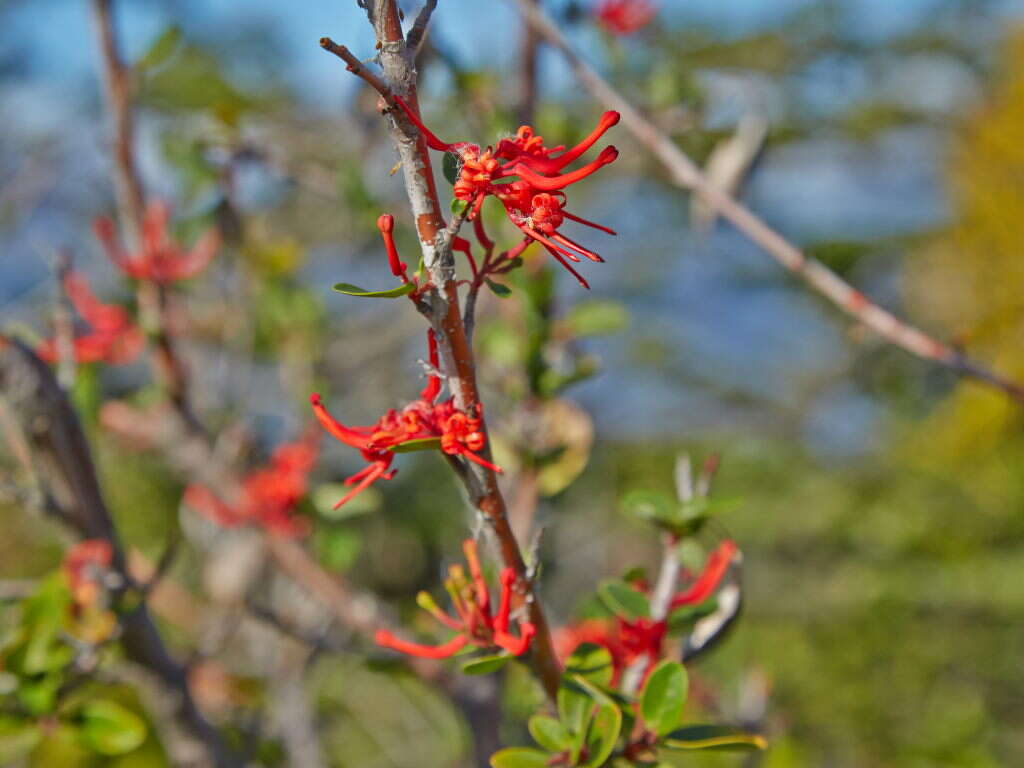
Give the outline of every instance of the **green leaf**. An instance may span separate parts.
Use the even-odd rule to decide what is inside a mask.
[[[546,768],[552,755],[536,749],[521,747],[503,749],[493,755],[490,759],[490,765],[494,768]]]
[[[606,686],[610,684],[614,673],[611,653],[606,647],[592,643],[583,643],[576,648],[567,661],[565,675],[578,675],[599,686]]]
[[[100,754],[110,756],[120,755],[132,751],[141,745],[146,737],[146,725],[140,717],[114,701],[103,699],[88,701],[82,708],[82,724],[80,730],[81,737],[88,746]]]
[[[605,580],[599,586],[597,591],[600,598],[614,614],[632,620],[649,617],[651,612],[647,597],[623,582],[616,580]]]
[[[470,675],[483,675],[493,673],[506,665],[514,657],[506,653],[496,655],[477,657],[465,663],[462,667],[462,673]]]
[[[667,659],[657,665],[649,676],[643,691],[640,703],[641,714],[647,727],[660,736],[672,731],[680,722],[688,692],[688,676],[683,665],[675,661]]]
[[[512,295],[512,290],[508,287],[502,284],[496,282],[489,278],[485,278],[485,282],[493,293],[500,298],[507,298]]]
[[[727,751],[746,751],[763,750],[768,746],[764,737],[756,734],[750,734],[728,726],[706,725],[692,725],[675,730],[668,734],[663,741],[663,746],[669,749],[690,750],[713,749]]]
[[[622,714],[615,702],[594,684],[580,675],[573,675],[572,679],[590,696],[597,705],[598,709],[591,722],[587,738],[587,761],[583,764],[589,768],[601,767],[611,754],[618,740],[622,725]]]
[[[439,449],[441,445],[441,438],[429,437],[409,440],[389,448],[393,453],[405,453],[428,450]]]
[[[461,168],[461,160],[459,156],[452,152],[446,152],[443,157],[442,166],[444,175],[450,184],[454,185],[458,178]]]
[[[20,720],[12,718],[2,718],[0,722],[0,765],[12,765],[27,757],[40,741],[42,734],[41,730],[35,722],[30,720]]]
[[[561,722],[553,717],[538,714],[531,717],[528,722],[528,729],[535,742],[546,750],[556,753],[570,749],[572,742],[572,736]]]
[[[155,40],[138,61],[135,69],[140,72],[157,68],[171,58],[178,48],[182,38],[181,28],[176,25],[171,25],[166,28]]]
[[[677,504],[672,498],[665,494],[653,491],[643,490],[635,490],[626,494],[621,501],[622,508],[628,513],[643,520],[663,523],[674,524],[678,522],[680,518]]]
[[[396,298],[407,295],[415,290],[415,284],[411,283],[404,283],[391,289],[376,291],[368,291],[352,284],[344,283],[338,283],[333,286],[333,290],[346,295],[368,298]]]
[[[575,336],[592,336],[613,334],[622,330],[628,325],[629,317],[628,312],[622,304],[614,301],[594,300],[577,303],[566,315],[565,322]]]
[[[465,200],[461,200],[457,198],[453,198],[450,204],[451,213],[457,216],[462,214],[469,206],[470,202]]]
[[[681,606],[670,613],[667,620],[670,631],[688,628],[697,621],[714,613],[718,607],[718,601],[716,597],[711,597],[698,604]]]

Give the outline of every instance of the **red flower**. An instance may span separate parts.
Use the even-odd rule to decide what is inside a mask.
[[[435,404],[441,388],[440,378],[432,373],[419,398],[400,410],[390,409],[375,424],[366,426],[348,426],[335,419],[326,409],[319,394],[314,393],[310,398],[316,418],[330,434],[343,443],[359,450],[368,464],[364,469],[346,479],[344,484],[356,486],[336,504],[335,508],[342,506],[379,479],[391,479],[397,470],[389,470],[396,448],[437,447],[447,454],[460,456],[496,472],[502,472],[500,468],[477,454],[486,444],[479,403],[473,415],[460,411],[454,404],[454,397]],[[432,329],[428,334],[430,363],[435,370],[439,363],[436,342]],[[422,441],[422,446],[412,445]]]
[[[94,604],[99,596],[103,572],[110,566],[113,553],[111,545],[108,541],[100,539],[90,539],[77,542],[65,554],[62,567],[67,579],[75,603],[81,606]]]
[[[647,25],[656,16],[656,8],[652,0],[603,0],[598,5],[595,11],[595,16],[599,24],[612,34],[619,36],[629,36]]]
[[[168,232],[170,209],[164,202],[153,202],[147,208],[143,217],[140,248],[136,254],[127,254],[117,236],[115,226],[111,218],[101,217],[94,220],[94,231],[110,259],[119,270],[130,277],[164,284],[196,276],[209,264],[220,246],[220,235],[214,228],[203,233],[190,250],[185,250],[171,238]]]
[[[562,659],[567,658],[580,643],[594,643],[605,647],[611,654],[616,680],[623,671],[642,655],[657,659],[661,657],[668,626],[666,620],[656,621],[649,618],[629,619],[619,616],[608,619],[589,619],[561,628],[555,635],[554,640],[557,652]],[[701,573],[694,582],[675,595],[670,603],[670,611],[685,605],[694,605],[702,602],[714,594],[738,553],[738,548],[733,540],[724,540],[709,556]],[[633,584],[646,594],[649,590],[647,586]]]
[[[518,637],[509,632],[512,592],[516,579],[515,571],[511,568],[503,569],[500,577],[501,589],[497,613],[492,615],[488,587],[481,570],[475,540],[466,540],[462,545],[470,573],[468,579],[461,566],[454,565],[449,568],[449,578],[445,581],[457,618],[451,616],[440,609],[428,593],[422,591],[418,596],[417,603],[445,626],[459,633],[447,642],[436,646],[424,645],[403,640],[384,630],[378,630],[375,639],[379,645],[407,654],[427,658],[446,658],[452,656],[468,644],[487,649],[499,648],[514,656],[523,655],[535,634],[535,625],[524,621],[518,621],[519,633]]]
[[[421,132],[430,149],[457,154],[461,162],[461,169],[454,185],[454,196],[472,205],[468,218],[476,219],[486,198],[491,195],[501,202],[510,220],[527,238],[526,242],[537,241],[585,287],[589,287],[585,279],[570,266],[569,262],[581,262],[581,256],[593,261],[603,261],[600,256],[561,234],[558,230],[565,218],[614,235],[612,230],[565,211],[565,188],[585,178],[616,159],[619,152],[612,146],[606,147],[594,161],[571,172],[561,173],[565,167],[579,158],[598,141],[605,132],[619,121],[619,112],[606,111],[590,135],[569,151],[561,146],[548,148],[530,126],[521,126],[513,138],[502,139],[496,147],[483,149],[467,142],[445,143],[424,125],[417,114],[398,96],[394,100]]]
[[[105,362],[112,364],[129,363],[137,357],[144,344],[144,337],[141,330],[131,322],[128,312],[122,307],[101,303],[92,292],[84,276],[70,271],[64,279],[63,287],[76,311],[90,327],[90,331],[73,339],[72,345],[75,360],[80,363]],[[36,353],[46,362],[55,363],[59,357],[56,339],[46,339],[36,348]]]
[[[249,473],[242,482],[235,503],[229,504],[207,486],[192,483],[186,490],[183,502],[223,527],[237,527],[245,525],[257,525],[271,532],[283,535],[302,535],[308,532],[308,521],[293,516],[294,509],[307,492],[307,478],[317,458],[317,447],[311,439],[305,439],[280,445],[271,456],[267,466]]]

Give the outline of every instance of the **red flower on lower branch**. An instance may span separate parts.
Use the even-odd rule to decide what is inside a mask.
[[[312,438],[280,445],[271,456],[267,466],[249,473],[243,480],[233,503],[226,502],[216,493],[205,485],[193,484],[186,489],[184,503],[223,527],[258,526],[270,532],[285,535],[302,535],[308,532],[308,521],[294,516],[294,510],[306,493],[308,486],[307,478],[316,460],[318,450]]]
[[[395,451],[440,448],[446,454],[458,456],[497,472],[502,469],[478,454],[487,446],[479,403],[472,415],[455,407],[454,397],[435,404],[441,388],[440,378],[432,373],[419,398],[399,410],[390,409],[372,426],[347,426],[333,417],[325,407],[319,394],[314,393],[310,398],[315,416],[324,428],[339,441],[359,450],[368,464],[364,469],[346,479],[344,483],[355,487],[335,504],[335,508],[342,506],[379,479],[391,479],[397,470],[390,470]],[[435,338],[431,330],[428,335],[431,366],[435,371],[439,363]]]
[[[63,287],[76,312],[89,327],[88,331],[75,337],[72,341],[72,350],[76,363],[106,362],[110,364],[128,364],[137,357],[144,344],[144,336],[140,328],[132,322],[128,310],[119,306],[100,302],[90,288],[84,276],[75,272],[70,272],[64,277]],[[60,355],[56,338],[42,341],[35,351],[40,358],[49,363],[57,362]]]
[[[620,616],[607,619],[588,619],[561,628],[555,635],[554,641],[560,658],[567,658],[580,643],[593,643],[605,647],[611,654],[616,680],[632,663],[645,654],[652,659],[658,659],[663,655],[664,641],[669,629],[667,620],[656,621],[649,618],[632,619]],[[725,540],[709,555],[702,571],[690,584],[673,596],[669,606],[670,612],[678,608],[702,603],[715,594],[739,551],[733,540]],[[645,585],[640,591],[646,593],[650,590]]]
[[[441,610],[428,593],[422,591],[417,598],[418,604],[442,624],[458,633],[449,641],[440,645],[424,645],[403,640],[385,630],[377,631],[375,639],[379,645],[410,655],[427,658],[448,658],[469,645],[487,649],[500,649],[513,656],[519,656],[526,652],[535,633],[535,625],[524,621],[518,621],[518,636],[509,633],[512,592],[517,577],[513,568],[503,569],[500,576],[501,590],[497,612],[492,615],[489,591],[480,566],[476,542],[467,539],[462,545],[469,569],[468,578],[461,566],[454,565],[449,568],[449,577],[445,582],[445,587],[451,598],[456,618]]]

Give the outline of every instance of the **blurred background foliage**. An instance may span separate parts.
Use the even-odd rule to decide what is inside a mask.
[[[1024,597],[1024,452],[1019,405],[884,346],[848,322],[665,183],[663,171],[619,128],[612,137],[624,154],[613,167],[574,190],[574,210],[621,233],[598,245],[608,264],[590,265],[591,295],[531,254],[507,298],[483,295],[477,342],[498,455],[518,485],[538,488],[539,506],[510,492],[519,527],[540,526],[545,596],[559,622],[584,609],[598,580],[656,560],[656,541],[618,503],[633,488],[669,491],[676,454],[722,452],[718,491],[742,502],[717,520],[745,551],[746,600],[743,620],[718,650],[693,666],[694,705],[715,717],[760,725],[773,741],[763,766],[992,766],[1024,763],[1024,667],[1020,663]],[[754,122],[766,128],[747,159],[750,173],[720,178],[777,227],[876,300],[1023,379],[1024,49],[1020,3],[981,0],[662,2],[658,21],[630,38],[615,38],[595,27],[586,2],[545,2],[608,77],[704,164]],[[373,222],[382,210],[395,213],[401,252],[412,261],[415,245],[392,150],[373,108],[375,99],[315,46],[325,33],[370,57],[371,36],[354,3],[163,2],[122,3],[125,46],[137,64],[141,163],[148,189],[175,202],[183,237],[216,222],[228,241],[212,270],[179,297],[199,406],[241,464],[254,464],[306,424],[308,392],[323,390],[347,421],[368,423],[421,388],[421,322],[403,303],[364,302],[330,293],[334,281],[381,287],[386,274]],[[127,542],[154,560],[171,530],[184,529],[189,543],[171,572],[180,597],[163,627],[176,645],[208,654],[204,704],[241,728],[266,710],[255,757],[270,766],[296,754],[285,710],[303,700],[321,729],[320,752],[328,766],[467,765],[492,736],[472,718],[488,717],[513,744],[535,693],[518,666],[508,669],[499,706],[488,689],[437,690],[402,667],[326,651],[310,663],[291,641],[246,613],[247,599],[226,575],[249,568],[251,542],[178,512],[184,482],[158,456],[135,450],[100,426],[104,400],[152,401],[144,365],[80,372],[74,393],[89,426],[109,499]],[[0,321],[29,337],[48,333],[54,251],[67,246],[107,299],[129,299],[89,233],[88,220],[114,207],[84,2],[6,0],[0,4],[0,90],[6,119],[0,124]],[[403,457],[398,477],[337,516],[329,512],[337,481],[357,467],[354,456],[326,442],[306,511],[317,523],[310,544],[324,566],[379,595],[412,621],[416,590],[436,587],[470,521],[446,467],[433,455]],[[521,107],[516,16],[507,4],[442,0],[420,65],[426,120],[441,137],[488,142],[513,131]],[[44,577],[58,564],[64,541],[55,526],[8,502],[0,546],[0,576],[13,583]],[[536,127],[550,142],[571,144],[600,114],[552,53],[541,52]],[[57,728],[31,764],[159,766],[168,759],[153,739],[121,758],[96,756]],[[296,587],[263,572],[254,591],[305,618]],[[735,765],[729,757],[692,760],[695,765]],[[116,689],[126,707],[136,694]]]

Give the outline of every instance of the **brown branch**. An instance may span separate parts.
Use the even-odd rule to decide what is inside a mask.
[[[533,124],[538,92],[537,84],[538,72],[538,56],[540,37],[535,26],[529,23],[528,18],[524,16],[524,22],[522,26],[519,58],[520,88],[517,109],[517,117],[520,124]],[[538,6],[538,0],[525,0],[529,5]]]
[[[415,54],[418,53],[420,47],[424,39],[429,22],[437,4],[437,0],[427,0],[419,13],[407,37],[406,44]]]
[[[92,0],[93,19],[97,34],[105,99],[113,127],[113,173],[120,226],[128,248],[139,248],[146,200],[134,156],[134,119],[131,96],[131,73],[120,57],[117,35],[112,13],[112,0]],[[143,280],[138,285],[137,300],[142,326],[151,333],[156,352],[152,357],[154,373],[190,430],[198,434],[203,431],[191,405],[187,368],[179,353],[169,323],[169,295],[165,285]]]
[[[121,577],[124,587],[113,595],[121,605],[122,646],[131,660],[153,672],[174,694],[176,715],[198,740],[202,742],[214,763],[225,768],[234,768],[242,764],[227,746],[216,729],[200,712],[190,689],[187,667],[172,656],[163,642],[144,601],[134,606],[135,598],[129,593],[134,583],[123,549],[101,491],[90,449],[73,408],[49,367],[26,346],[16,340],[0,335],[0,390],[10,404],[31,450],[33,468],[53,490],[55,504],[63,510],[61,516],[84,538],[100,538],[110,543],[113,551],[112,567]]]
[[[432,286],[429,293],[430,319],[437,334],[447,380],[457,406],[465,412],[474,412],[479,406],[474,357],[461,316],[450,233],[446,230],[426,144],[419,132],[399,110],[388,109],[389,133],[400,157],[406,191],[409,198],[425,264]],[[536,626],[537,634],[533,644],[532,659],[539,678],[550,696],[555,697],[561,672],[552,644],[547,620],[508,520],[505,503],[494,472],[474,463],[464,462],[462,476],[471,502],[482,514],[496,536],[503,564],[514,569],[518,577],[517,589],[528,606],[530,621]],[[416,84],[415,51],[402,36],[396,0],[374,0],[372,14],[385,85],[381,87],[370,78],[358,61],[354,62],[345,48],[325,40],[320,44],[344,60],[352,71],[371,84],[387,102],[390,93],[400,95],[412,109],[418,111]]]
[[[918,357],[941,365],[962,376],[980,381],[1001,391],[1018,402],[1024,402],[1024,386],[966,357],[954,347],[936,339],[875,304],[820,262],[808,256],[754,213],[708,180],[691,158],[687,155],[574,51],[563,34],[541,8],[529,0],[515,0],[526,19],[547,42],[562,53],[577,79],[599,102],[621,114],[621,121],[640,143],[661,162],[675,185],[698,195],[706,205],[729,222],[812,289],[886,341]]]

